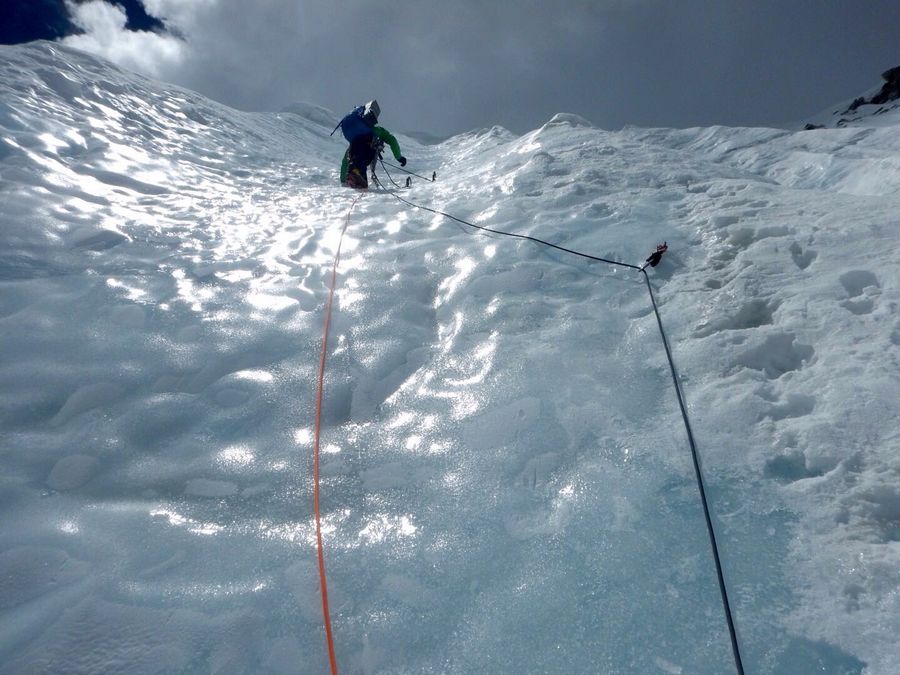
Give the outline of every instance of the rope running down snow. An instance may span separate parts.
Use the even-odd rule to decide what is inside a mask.
[[[390,194],[404,204],[436,214],[470,227],[499,235],[526,240],[586,259],[613,265],[637,270],[643,274],[656,318],[669,366],[692,457],[694,469],[713,557],[730,640],[733,657],[738,675],[745,675],[732,611],[728,596],[718,545],[713,525],[701,467],[699,453],[696,446],[676,368],[667,337],[645,265],[641,266],[611,260],[570,249],[530,236],[503,231],[475,224],[442,211],[418,204],[405,199],[393,191],[387,190]],[[378,186],[384,187],[375,179]]]
[[[338,675],[338,670],[330,616],[321,526],[320,503],[320,476],[319,467],[322,405],[323,399],[325,369],[328,339],[339,258],[344,235],[350,222],[351,213],[362,195],[358,195],[350,206],[343,224],[333,262],[328,298],[326,302],[317,386],[315,414],[313,461],[313,498],[318,566],[323,613],[323,617],[330,667],[332,675]]]

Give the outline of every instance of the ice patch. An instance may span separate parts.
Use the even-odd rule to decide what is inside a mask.
[[[541,410],[541,400],[533,397],[527,397],[489,411],[465,423],[462,432],[463,443],[468,447],[478,450],[502,447],[515,439],[517,435],[524,432],[533,425],[537,423]]]
[[[40,546],[17,546],[0,552],[0,609],[5,610],[22,605],[45,594],[53,592],[85,577],[91,569],[90,564],[70,557],[64,550]]]
[[[47,479],[47,486],[54,490],[71,490],[83,486],[92,478],[99,468],[99,461],[94,457],[85,455],[75,454],[58,460],[53,467]]]
[[[211,498],[225,498],[237,494],[239,488],[234,483],[226,481],[220,481],[201,478],[188,480],[185,489],[186,494],[202,497]]]
[[[64,608],[50,626],[32,639],[23,651],[5,663],[11,672],[54,672],[64,662],[67,672],[181,672],[192,669],[200,654],[210,668],[219,672],[247,672],[253,662],[260,657],[259,619],[247,613],[229,612],[225,614],[209,615],[190,610],[153,609],[86,598],[75,606]]]
[[[106,407],[119,402],[125,393],[125,388],[110,382],[100,382],[82,386],[69,396],[64,405],[51,421],[52,426],[62,426],[80,414],[98,408]]]

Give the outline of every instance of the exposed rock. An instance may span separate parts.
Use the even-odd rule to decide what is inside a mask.
[[[900,65],[886,71],[881,75],[885,82],[880,91],[868,100],[863,97],[859,97],[852,102],[845,113],[854,111],[862,105],[869,104],[883,104],[900,98]]]
[[[869,103],[880,104],[900,98],[900,65],[886,71],[881,75],[885,82],[880,92],[873,97]]]

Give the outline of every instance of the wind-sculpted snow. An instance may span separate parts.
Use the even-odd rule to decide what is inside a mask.
[[[311,470],[315,382],[331,263],[355,193],[335,184],[344,143],[330,134],[326,110],[304,103],[277,114],[246,114],[50,43],[0,48],[0,438],[4,516],[0,530],[0,673],[175,672],[320,673],[328,670],[314,543]],[[325,552],[338,664],[347,673],[729,672],[734,666],[687,441],[646,287],[640,274],[464,227],[375,190],[359,198],[342,245],[323,409],[322,500]],[[702,460],[747,673],[892,673],[900,659],[900,481],[896,405],[900,372],[896,242],[900,209],[897,127],[885,123],[795,133],[770,129],[597,129],[575,115],[560,114],[521,138],[497,126],[426,146],[399,135],[410,168],[438,181],[415,180],[402,197],[488,227],[530,235],[597,256],[638,265],[663,240],[670,250],[650,276],[673,348]]]

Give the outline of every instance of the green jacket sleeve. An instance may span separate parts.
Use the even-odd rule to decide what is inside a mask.
[[[382,127],[377,126],[373,128],[373,134],[386,143],[390,147],[395,159],[399,161],[402,155],[397,139],[388,131]]]
[[[344,183],[346,180],[349,168],[349,148],[345,152],[342,161],[340,171],[340,183]]]

